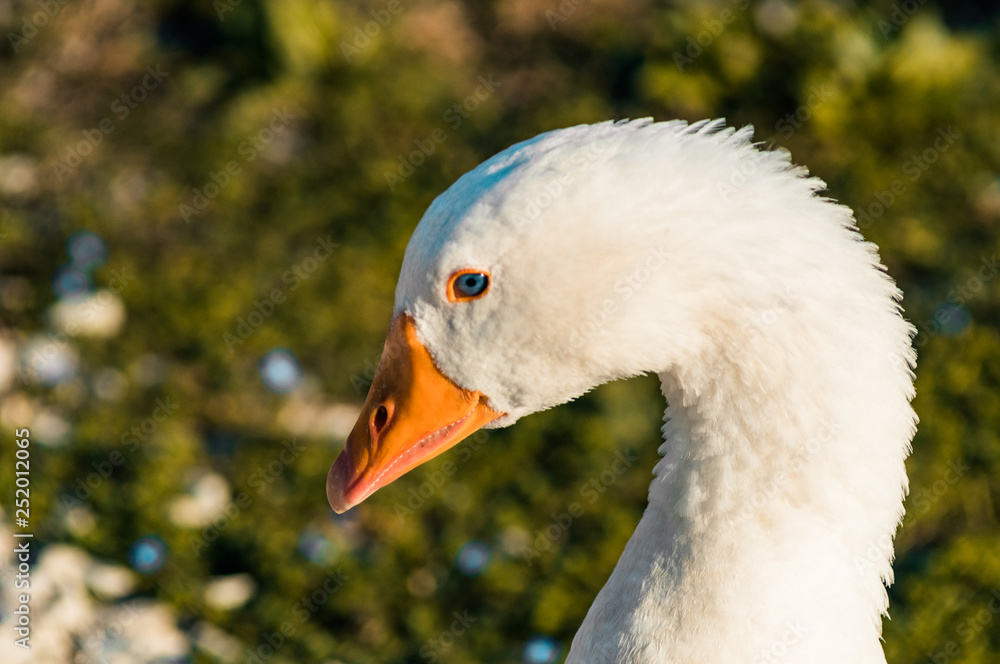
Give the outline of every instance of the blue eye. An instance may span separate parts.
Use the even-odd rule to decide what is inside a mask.
[[[449,299],[453,301],[461,301],[476,298],[482,295],[487,291],[489,284],[489,278],[488,274],[480,272],[460,272],[452,277]]]

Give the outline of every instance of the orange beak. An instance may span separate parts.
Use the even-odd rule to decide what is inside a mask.
[[[327,495],[331,506],[338,513],[344,512],[415,467],[437,456],[486,424],[502,415],[486,406],[486,398],[481,393],[460,388],[438,370],[426,349],[417,338],[414,321],[408,315],[398,315],[391,323],[382,357],[361,414],[342,451],[330,469],[327,480]]]

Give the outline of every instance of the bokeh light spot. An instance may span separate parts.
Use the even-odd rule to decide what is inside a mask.
[[[971,323],[971,316],[965,308],[961,306],[950,304],[945,304],[937,308],[934,315],[934,320],[939,322],[940,326],[941,334],[948,337],[959,336],[968,328]]]
[[[470,541],[462,547],[457,558],[457,566],[462,573],[467,576],[476,576],[483,572],[489,561],[490,553],[490,548],[485,544],[479,541]]]
[[[167,559],[166,546],[162,539],[156,535],[148,535],[137,540],[130,548],[128,552],[128,559],[133,568],[144,574],[149,574],[160,570]]]
[[[22,363],[27,374],[36,382],[49,386],[54,386],[71,379],[77,375],[79,362],[77,351],[73,346],[42,335],[35,335],[28,343],[23,354]]]
[[[290,351],[283,349],[276,349],[268,353],[260,362],[259,369],[261,377],[266,386],[273,391],[280,393],[286,393],[295,389],[302,381],[302,370],[297,360]]]
[[[333,549],[332,543],[323,535],[311,530],[304,530],[299,538],[298,547],[300,552],[304,557],[313,562],[319,564],[328,560]]]
[[[530,638],[525,645],[523,653],[523,661],[527,664],[550,664],[556,660],[560,654],[561,648],[558,642],[554,639],[545,635],[537,635]]]
[[[107,248],[103,239],[97,234],[91,231],[80,231],[69,238],[67,245],[68,252],[74,267],[80,270],[90,270],[100,266],[107,260]]]
[[[58,269],[54,275],[53,280],[53,285],[54,291],[59,298],[64,299],[78,297],[86,293],[90,288],[90,283],[88,278],[85,273],[75,267],[69,266],[63,266]]]

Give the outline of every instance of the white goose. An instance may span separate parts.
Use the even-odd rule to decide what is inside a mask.
[[[329,473],[327,491],[332,508],[341,513],[419,464],[447,450],[479,427],[505,427],[522,416],[563,403],[606,381],[656,371],[668,404],[663,443],[644,516],[574,639],[568,663],[865,664],[885,662],[879,638],[891,575],[892,543],[907,486],[904,463],[914,431],[912,327],[899,315],[899,292],[880,264],[876,249],[856,232],[850,210],[816,194],[825,184],[790,164],[787,152],[761,151],[751,143],[752,128],[735,131],[718,121],[693,124],[643,120],[559,129],[511,147],[465,175],[433,202],[416,229],[405,254],[387,346],[359,421]]]

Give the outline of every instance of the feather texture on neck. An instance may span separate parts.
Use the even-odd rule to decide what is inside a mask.
[[[568,661],[584,663],[754,664],[759,662],[883,664],[879,635],[891,575],[892,543],[906,489],[904,462],[914,430],[911,328],[899,314],[899,292],[882,268],[875,248],[858,235],[850,211],[817,194],[826,185],[790,164],[787,152],[760,150],[751,143],[751,129],[729,130],[721,123],[634,122],[565,128],[513,146],[465,175],[431,205],[410,241],[397,292],[396,313],[410,315],[440,371],[461,388],[482,393],[502,416],[488,426],[506,426],[522,416],[563,403],[608,380],[656,372],[669,405],[664,441],[647,511],[576,637]],[[442,282],[461,268],[491,273],[491,294],[468,306],[452,307],[443,297]]]
[[[873,253],[850,229],[841,226],[841,244],[825,248],[823,270],[773,269],[759,282],[750,271],[742,283],[719,278],[702,339],[709,339],[659,372],[666,401],[663,454],[650,489],[650,504],[606,587],[602,590],[575,639],[569,662],[839,663],[882,664],[881,617],[887,610],[886,583],[891,583],[892,539],[900,518],[907,485],[904,464],[916,420],[908,401],[913,397],[911,328],[897,313],[898,292],[881,270]],[[837,218],[842,208],[815,198]],[[655,307],[656,294],[650,291],[643,306]]]

